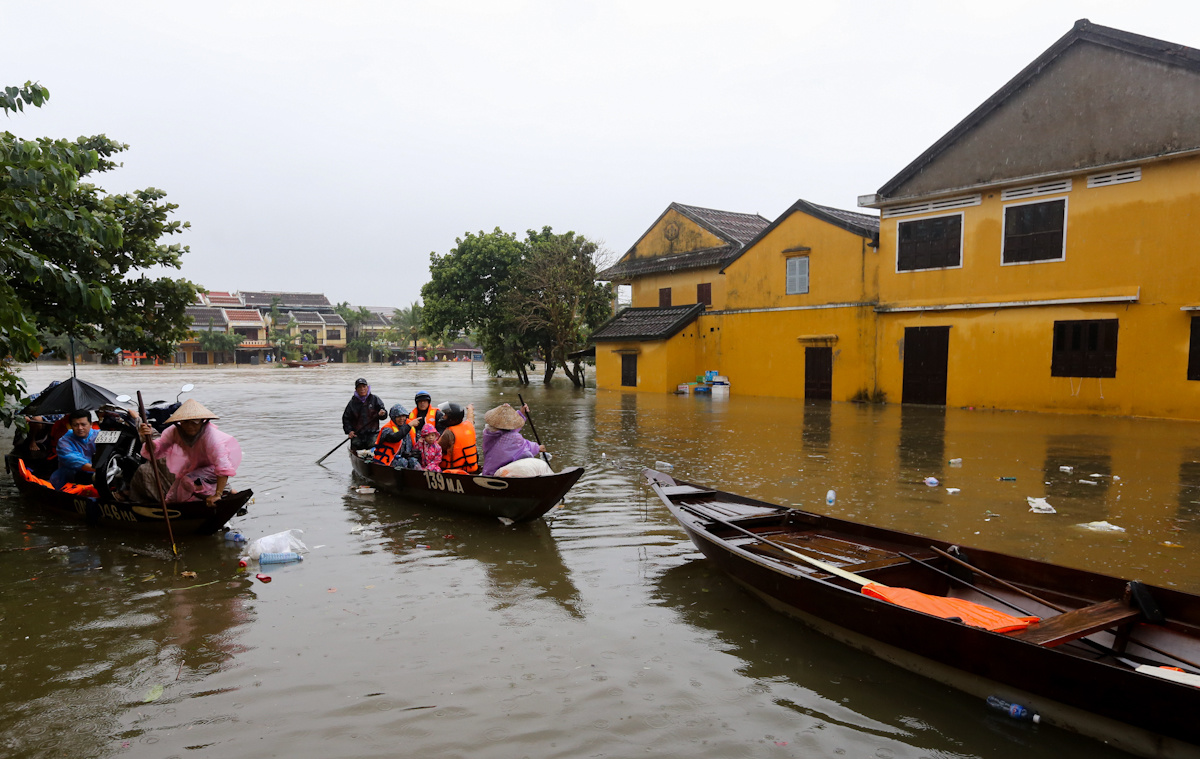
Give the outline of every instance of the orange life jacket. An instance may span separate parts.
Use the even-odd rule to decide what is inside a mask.
[[[374,451],[374,462],[390,467],[402,444],[402,439],[392,443],[384,442],[382,438],[384,432],[393,432],[400,429],[394,420],[390,420],[387,424],[382,427],[377,435]]]
[[[410,426],[409,438],[415,448],[422,427],[426,423],[433,424],[436,417],[437,409],[431,405],[425,412],[426,415],[419,424],[417,420],[420,413],[418,408],[414,407],[410,412],[406,420]]]
[[[65,483],[61,491],[69,494],[92,498],[97,498],[99,494],[94,486],[68,482],[69,483]],[[18,472],[26,481],[34,483],[53,490],[54,486],[47,480],[38,477],[29,471],[23,459],[18,458]]]
[[[480,471],[476,441],[476,435],[473,425],[464,422],[447,429],[454,434],[454,444],[450,450],[444,452],[441,462],[441,468],[443,472],[452,469],[462,469],[471,474],[475,474]]]

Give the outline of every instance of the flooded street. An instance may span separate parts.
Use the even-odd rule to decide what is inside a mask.
[[[169,549],[167,541],[72,523],[19,502],[9,476],[0,481],[0,755],[14,757],[496,757],[999,757],[1124,756],[1053,728],[1009,721],[969,698],[810,632],[714,573],[640,478],[640,468],[668,461],[676,477],[741,494],[949,540],[1200,592],[1200,424],[950,409],[879,407],[736,397],[727,400],[518,385],[462,364],[397,367],[338,365],[310,370],[267,367],[80,368],[80,376],[122,394],[142,390],[147,400],[173,397],[184,382],[196,383],[192,396],[222,417],[217,425],[240,440],[246,457],[231,487],[256,491],[248,514],[230,523],[250,539],[296,527],[311,550],[301,564],[264,566],[270,585],[237,567],[238,547],[217,537],[181,541],[182,559],[170,562],[124,549]],[[357,495],[344,449],[314,466],[341,438],[340,415],[360,374],[385,403],[410,406],[417,390],[484,410],[523,394],[555,467],[587,467],[564,506],[534,524],[513,526],[414,507],[387,494]],[[32,390],[65,376],[62,366],[25,372]],[[1044,497],[1058,513],[1031,513],[1026,497]],[[1101,532],[1077,526],[1103,520],[1125,532]]]

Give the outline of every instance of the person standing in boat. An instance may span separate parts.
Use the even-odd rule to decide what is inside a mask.
[[[389,422],[380,429],[374,447],[374,462],[397,469],[420,469],[417,456],[410,438],[410,428],[406,420],[409,412],[398,402],[389,411]]]
[[[414,446],[418,443],[418,432],[423,429],[425,423],[434,425],[439,434],[445,429],[445,417],[442,411],[431,407],[431,395],[425,391],[418,391],[414,399],[415,405],[408,417],[408,423],[411,429],[410,436]]]
[[[148,486],[155,481],[150,457],[152,451],[171,476],[172,481],[165,496],[166,502],[182,502],[192,500],[203,500],[211,507],[222,496],[229,479],[235,476],[242,459],[242,451],[236,439],[220,430],[211,422],[219,418],[196,400],[188,399],[166,420],[167,428],[157,439],[153,427],[143,422],[139,428],[144,444],[141,454],[148,461],[139,468],[134,479]],[[134,494],[134,500],[155,500],[143,492]]]
[[[469,403],[465,411],[457,403],[445,403],[440,407],[445,415],[447,427],[443,432],[439,441],[443,454],[440,466],[442,472],[454,471],[469,474],[478,474],[480,470],[474,423],[474,405]]]
[[[57,454],[58,468],[50,475],[50,480],[56,489],[62,489],[67,483],[92,484],[94,472],[93,462],[96,450],[96,439],[98,431],[92,427],[90,411],[76,410],[68,414],[69,432],[62,435],[57,444]]]
[[[519,412],[506,402],[484,414],[485,429],[482,434],[480,449],[483,456],[482,476],[492,476],[500,469],[516,460],[527,458],[534,458],[546,451],[545,446],[525,439],[520,432],[525,423],[528,407],[523,405]]]
[[[350,445],[352,451],[371,449],[374,445],[380,428],[379,421],[387,418],[387,410],[381,399],[371,393],[370,387],[366,379],[359,377],[355,383],[355,392],[347,404],[342,417],[343,430],[351,441]]]

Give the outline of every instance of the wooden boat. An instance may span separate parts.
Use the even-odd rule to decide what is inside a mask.
[[[355,474],[371,482],[380,489],[420,504],[476,515],[496,517],[514,522],[525,522],[539,518],[556,506],[583,474],[583,467],[571,467],[553,475],[523,478],[504,478],[391,468],[360,457],[351,451],[350,459]]]
[[[315,360],[302,360],[280,359],[280,361],[285,367],[294,368],[298,367],[307,368],[324,366],[330,362],[328,357]]]
[[[19,492],[30,502],[48,511],[66,515],[91,523],[131,530],[167,534],[162,506],[158,503],[146,504],[103,499],[91,488],[79,493],[70,493],[54,489],[49,483],[30,472],[18,456],[10,453],[5,458],[6,468],[12,476]],[[209,535],[220,529],[249,502],[253,495],[252,490],[244,490],[234,494],[227,494],[211,507],[200,501],[166,504],[173,534],[178,538],[187,535]]]
[[[701,552],[739,583],[768,604],[841,641],[982,698],[993,696],[1028,707],[1045,722],[1099,739],[1124,750],[1146,757],[1200,757],[1200,621],[1200,596],[1095,573],[1002,554],[787,508],[676,480],[652,469],[643,474]],[[911,608],[868,595],[863,584],[886,590],[911,589],[933,597],[932,605],[950,598],[1011,615],[1034,616],[1040,620],[1014,632],[994,632],[942,613]]]

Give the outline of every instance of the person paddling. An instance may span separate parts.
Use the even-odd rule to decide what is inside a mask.
[[[514,461],[525,458],[533,458],[546,451],[545,446],[525,439],[520,431],[525,424],[529,407],[523,405],[520,412],[506,403],[489,410],[484,416],[485,427],[481,439],[480,447],[483,457],[482,476],[492,476],[500,469]]]
[[[366,379],[359,377],[355,383],[355,392],[347,404],[342,417],[343,431],[351,440],[351,451],[371,449],[375,444],[380,427],[379,421],[388,417],[386,407],[378,397],[371,393],[370,387]]]

